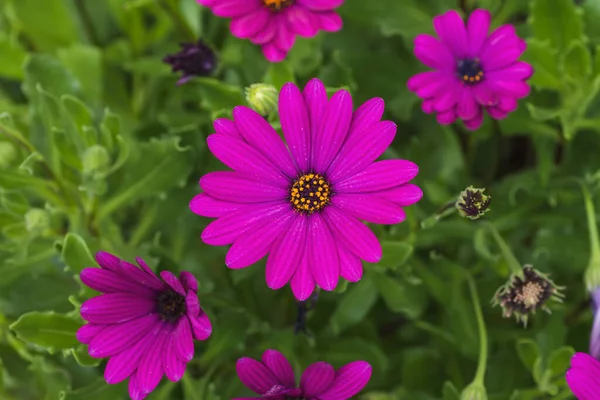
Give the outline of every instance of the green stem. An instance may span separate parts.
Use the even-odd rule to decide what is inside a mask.
[[[172,20],[175,28],[179,30],[180,34],[185,41],[190,42],[195,42],[197,38],[195,33],[188,22],[183,15],[179,7],[179,0],[160,0],[160,4],[165,10]]]
[[[485,323],[474,280],[471,275],[467,272],[467,278],[477,321],[478,328],[480,349],[477,369],[475,377],[473,381],[474,384],[479,384],[484,386],[484,382],[488,353],[487,335]]]
[[[522,276],[522,266],[518,261],[509,247],[493,225],[487,221],[486,224],[493,236],[501,251],[504,258],[512,272],[518,276]]]
[[[586,211],[587,223],[588,225],[591,254],[590,265],[594,264],[600,266],[600,245],[598,232],[596,219],[595,208],[593,202],[592,197],[587,187],[583,182],[579,182],[581,187],[583,197]]]

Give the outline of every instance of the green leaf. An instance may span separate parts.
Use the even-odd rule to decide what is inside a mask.
[[[443,400],[460,400],[460,393],[458,390],[451,381],[446,381],[444,384],[442,394],[443,392]]]
[[[522,58],[531,64],[535,67],[535,72],[529,80],[532,85],[542,89],[561,89],[563,85],[561,73],[558,71],[557,50],[550,47],[550,41],[541,41],[534,38],[527,38],[527,49]]]
[[[426,295],[422,288],[418,288],[405,282],[401,282],[395,278],[374,272],[372,277],[381,296],[390,310],[394,312],[398,312],[406,314],[409,318],[414,319],[421,315],[426,304]]]
[[[575,352],[574,348],[570,347],[562,347],[556,350],[551,353],[548,362],[548,368],[551,372],[552,376],[557,376],[561,375],[568,369],[570,365],[570,361]]]
[[[26,342],[43,348],[52,353],[56,350],[75,348],[79,343],[76,338],[76,332],[81,326],[81,322],[71,317],[53,312],[39,312],[35,311],[21,315],[17,321],[12,324],[9,328],[16,333],[17,337]]]
[[[179,143],[180,139],[176,137],[168,137],[163,139],[152,139],[148,142],[138,144],[136,153],[131,155],[124,167],[123,181],[112,193],[110,198],[100,206],[96,218],[100,220],[121,207],[143,198],[157,196],[170,189],[183,186],[192,168],[193,150],[189,147],[181,147]]]
[[[66,370],[60,368],[53,364],[51,360],[48,360],[42,357],[35,357],[30,368],[34,375],[36,386],[43,395],[38,399],[43,400],[50,400],[63,399],[65,392],[70,388],[69,376]]]
[[[21,80],[23,77],[23,71],[22,67],[27,55],[26,51],[22,47],[16,39],[9,37],[5,32],[0,32],[0,54],[2,54],[2,61],[0,64],[0,76],[11,79],[16,79]]]
[[[43,51],[50,52],[58,48],[67,46],[78,41],[79,37],[76,25],[75,19],[67,5],[67,3],[61,0],[45,0],[41,2],[37,0],[9,0],[7,5],[9,12],[7,13],[14,25],[20,27],[25,35],[31,40],[36,48]]]
[[[531,103],[527,103],[527,108],[530,113],[532,118],[537,121],[546,121],[554,119],[558,117],[563,113],[563,109],[548,109],[538,106],[536,106]]]
[[[269,83],[276,87],[280,91],[283,85],[289,82],[295,82],[294,74],[289,63],[284,61],[277,63],[271,63],[269,68],[265,76],[265,83]]]
[[[378,264],[387,268],[394,270],[398,269],[400,266],[404,265],[413,252],[413,247],[409,244],[403,242],[393,241],[382,241],[381,244],[383,252],[383,255],[381,259]]]
[[[85,367],[94,366],[98,366],[102,360],[97,358],[93,358],[89,355],[88,350],[88,345],[81,345],[76,348],[71,350],[71,353],[74,357],[78,364]]]
[[[364,319],[368,314],[377,299],[377,289],[372,279],[367,274],[359,284],[354,284],[343,296],[339,302],[337,307],[332,316],[330,322],[333,333],[338,334]]]
[[[562,53],[566,51],[573,41],[584,39],[583,27],[581,15],[577,10],[577,7],[573,1],[569,0],[534,0],[531,4],[531,12],[529,22],[535,37],[540,40],[549,40],[551,47],[557,49]]]
[[[16,216],[24,216],[27,211],[29,210],[30,206],[29,202],[26,197],[20,192],[8,192],[0,190],[0,205],[2,205],[3,209]]]
[[[72,126],[71,130],[73,134],[77,136],[77,142],[81,142],[83,147],[89,147],[98,143],[98,139],[97,134],[91,134],[94,130],[93,125],[94,125],[92,112],[87,106],[76,97],[69,95],[61,96],[61,103],[65,113],[65,117],[69,119]]]
[[[580,39],[571,43],[564,59],[564,68],[567,75],[577,82],[581,82],[591,75],[592,71],[592,64],[591,55],[588,49]]]
[[[534,371],[534,366],[537,361],[541,359],[541,354],[538,346],[536,342],[530,339],[520,339],[517,343],[517,352],[520,359],[528,370],[532,372]]]
[[[57,53],[59,59],[62,63],[73,75],[81,83],[81,90],[86,99],[95,105],[99,105],[102,99],[103,86],[102,53],[100,49],[92,46],[80,44],[76,44],[68,48],[60,49]]]
[[[86,386],[72,390],[67,392],[64,400],[95,400],[118,399],[127,389],[127,382],[123,382],[115,385],[108,385],[104,379],[99,377],[96,381]],[[160,389],[156,390],[160,392]]]
[[[84,240],[78,235],[74,233],[67,233],[62,244],[58,245],[61,255],[62,260],[73,273],[78,274],[85,268],[96,267],[96,263],[89,250]]]
[[[241,87],[230,85],[213,78],[201,78],[203,77],[194,79],[198,82],[198,90],[200,91],[201,99],[201,104],[203,108],[213,111],[218,111],[222,109],[231,109],[238,105],[246,104]]]
[[[79,82],[70,71],[66,68],[55,58],[46,54],[30,54],[26,60],[24,68],[25,72],[24,89],[30,99],[35,98],[37,87],[40,85],[46,91],[58,98],[59,97],[66,94],[77,95],[81,87]]]

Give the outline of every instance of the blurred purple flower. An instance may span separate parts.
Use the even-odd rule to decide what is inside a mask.
[[[598,400],[600,392],[600,361],[585,353],[576,353],[571,360],[571,367],[566,373],[566,380],[571,390],[578,400]]]
[[[416,37],[414,53],[417,58],[428,67],[434,70],[420,73],[410,78],[407,87],[423,99],[422,108],[425,113],[437,113],[437,122],[444,125],[453,123],[457,118],[462,119],[466,127],[473,131],[482,125],[484,109],[493,119],[502,119],[517,108],[517,100],[527,96],[531,90],[526,81],[533,73],[533,68],[527,63],[517,60],[526,49],[526,42],[517,36],[515,29],[512,25],[504,25],[496,29],[488,36],[491,16],[488,10],[477,9],[470,15],[466,27],[460,15],[455,11],[449,11],[442,15],[434,18],[434,28],[440,40],[431,35],[421,34]]]
[[[234,37],[249,39],[253,43],[261,46],[266,59],[271,62],[281,62],[293,46],[297,35],[308,38],[313,37],[321,30],[332,32],[340,30],[342,26],[342,18],[333,10],[343,4],[344,0],[196,0],[202,5],[211,9],[214,14],[220,17],[231,18],[230,29]]]
[[[318,362],[311,365],[305,370],[300,380],[299,388],[296,386],[294,372],[288,360],[279,352],[275,350],[266,350],[262,357],[262,362],[249,358],[242,358],[237,361],[236,368],[239,377],[243,384],[263,398],[267,397],[272,400],[298,399],[313,400],[347,400],[359,393],[367,384],[371,376],[372,368],[366,361],[356,361],[348,364],[335,371],[330,364],[323,362]],[[241,398],[236,400],[245,400]]]
[[[173,382],[179,381],[185,372],[186,364],[192,359],[194,352],[193,339],[204,340],[210,336],[212,328],[208,317],[200,307],[197,295],[198,283],[190,272],[181,272],[179,279],[169,271],[160,272],[160,280],[140,257],[135,259],[141,268],[105,252],[98,252],[95,259],[102,268],[85,268],[80,275],[82,282],[94,290],[106,293],[83,302],[80,311],[82,318],[89,322],[77,331],[77,339],[88,346],[90,357],[99,358],[110,357],[103,374],[108,384],[116,384],[129,377],[129,394],[133,400],[144,399],[159,383],[163,375]]]
[[[185,83],[195,76],[208,76],[216,69],[216,58],[215,54],[211,48],[201,40],[196,43],[180,43],[182,49],[179,53],[168,55],[163,59],[163,62],[170,64],[172,68],[172,72],[182,72],[183,76],[178,80],[177,84],[180,85]]]
[[[234,171],[211,172],[200,178],[200,186],[204,193],[197,195],[189,204],[195,214],[218,219],[203,229],[202,240],[208,244],[218,246],[233,244],[224,259],[228,268],[239,269],[249,266],[269,254],[266,264],[266,282],[271,289],[279,289],[291,281],[292,290],[298,300],[307,300],[317,285],[329,292],[336,288],[340,276],[354,283],[362,278],[362,261],[377,262],[381,259],[382,249],[375,234],[361,220],[379,224],[397,224],[407,218],[402,208],[415,203],[423,196],[420,187],[407,183],[418,174],[418,166],[409,160],[377,160],[394,140],[397,125],[390,121],[380,121],[384,111],[384,101],[378,98],[371,99],[353,112],[351,95],[345,90],[338,91],[329,100],[323,82],[313,78],[302,92],[291,82],[282,87],[279,98],[279,112],[285,144],[275,129],[261,116],[247,107],[239,106],[233,109],[234,121],[219,118],[213,123],[217,133],[207,137],[208,147],[215,156]]]

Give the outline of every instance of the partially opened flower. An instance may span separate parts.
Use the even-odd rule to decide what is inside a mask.
[[[351,95],[342,89],[328,99],[325,88],[321,81],[312,79],[302,93],[292,82],[284,85],[279,98],[279,112],[285,144],[272,126],[262,117],[247,107],[239,106],[233,110],[234,120],[219,119],[214,122],[216,133],[207,138],[208,147],[216,157],[233,170],[208,173],[200,179],[200,186],[204,193],[197,195],[190,203],[191,210],[198,215],[219,218],[204,229],[201,239],[209,245],[231,245],[225,260],[227,266],[236,269],[247,267],[267,255],[266,280],[270,288],[279,289],[289,282],[297,299],[306,300],[318,285],[327,292],[336,288],[340,276],[354,283],[362,278],[362,260],[375,263],[381,259],[382,249],[375,235],[361,220],[377,224],[397,224],[406,218],[402,207],[416,203],[422,196],[422,191],[415,185],[407,183],[418,174],[418,165],[406,160],[376,160],[391,145],[396,133],[396,125],[390,121],[380,121],[384,110],[384,101],[375,97],[353,112]]]
[[[599,398],[600,390],[600,362],[589,355],[584,353],[576,353],[571,360],[571,367],[566,374],[566,380],[571,390],[578,400],[596,400]]]
[[[198,283],[191,273],[182,271],[178,278],[170,272],[164,271],[157,277],[141,258],[136,258],[139,267],[122,260],[106,252],[98,252],[96,259],[101,268],[85,268],[80,276],[83,283],[104,294],[85,301],[80,310],[82,318],[89,322],[77,331],[77,339],[88,346],[88,353],[95,358],[110,358],[105,369],[104,376],[108,384],[115,384],[129,378],[129,394],[133,400],[144,399],[158,384],[164,374],[170,380],[175,382],[181,379],[188,363],[194,355],[193,339],[204,340],[210,336],[212,328],[208,317],[200,307],[197,295]]]
[[[293,46],[297,35],[304,37],[314,37],[321,30],[333,32],[341,29],[342,25],[341,17],[333,10],[343,4],[344,0],[197,0],[201,5],[211,8],[212,12],[219,17],[231,18],[230,29],[233,35],[239,38],[248,39],[253,43],[261,46],[266,59],[272,62],[282,61]]]
[[[195,76],[208,76],[215,70],[217,62],[215,53],[204,41],[199,40],[195,43],[180,43],[182,50],[175,54],[168,55],[164,57],[163,62],[170,64],[173,72],[182,72],[182,76],[176,84],[180,85],[185,83]]]
[[[422,34],[415,38],[414,54],[422,62],[434,71],[423,72],[411,77],[408,82],[408,88],[423,99],[422,108],[425,113],[437,113],[437,121],[441,124],[452,124],[457,118],[463,120],[466,127],[471,130],[479,128],[482,123],[485,110],[493,119],[502,119],[517,108],[517,100],[527,96],[531,90],[525,81],[534,73],[530,64],[517,60],[526,48],[526,42],[517,36],[515,29],[512,25],[503,25],[488,35],[491,16],[487,10],[478,9],[471,14],[466,25],[457,11],[449,11],[442,15],[434,18],[434,27],[439,39],[430,35]]]
[[[237,361],[236,368],[239,377],[243,384],[261,397],[275,400],[292,399],[317,400],[347,400],[359,393],[366,385],[371,377],[372,369],[366,361],[357,361],[347,364],[336,371],[330,364],[323,362],[318,362],[309,366],[303,373],[298,387],[296,383],[294,372],[288,360],[279,352],[275,350],[268,350],[263,353],[262,362],[249,358],[242,358]],[[232,400],[244,400],[242,398]]]

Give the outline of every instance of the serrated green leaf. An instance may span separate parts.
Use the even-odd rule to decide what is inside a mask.
[[[88,352],[88,345],[81,345],[76,348],[71,350],[71,353],[79,365],[86,367],[94,366],[98,366],[102,360],[100,359],[91,357]]]
[[[564,68],[567,75],[577,82],[583,82],[592,74],[592,64],[591,55],[588,49],[580,39],[572,42],[567,50],[564,60]]]
[[[527,107],[533,119],[539,121],[546,121],[554,119],[560,116],[563,112],[563,110],[559,108],[555,109],[548,109],[538,106],[536,106],[531,103],[527,103]]]
[[[241,87],[230,85],[213,78],[196,78],[201,96],[202,107],[208,110],[215,111],[223,109],[232,109],[236,106],[246,104]]]
[[[67,48],[63,48],[58,51],[57,55],[62,64],[68,69],[81,85],[81,91],[87,101],[93,104],[99,105],[102,98],[104,78],[103,75],[103,68],[102,51],[95,47],[88,45],[80,44],[76,44]]]
[[[544,89],[561,89],[563,85],[562,76],[558,69],[558,54],[557,50],[552,48],[549,41],[541,41],[534,38],[527,38],[527,49],[522,58],[534,66],[535,72],[530,79],[529,82],[536,87]]]
[[[96,263],[85,241],[78,235],[74,233],[68,233],[65,237],[60,247],[61,255],[62,260],[73,273],[78,274],[85,268],[96,267]]]
[[[65,395],[65,400],[97,400],[116,399],[127,390],[127,381],[114,385],[108,385],[104,379],[105,378],[98,378],[95,382],[83,387],[68,391]],[[160,389],[156,390],[160,392]]]
[[[79,343],[76,338],[75,334],[81,326],[81,322],[71,317],[53,312],[41,312],[35,311],[21,315],[17,321],[10,325],[10,329],[16,334],[18,338],[26,342],[40,347],[52,353],[56,350],[69,349],[76,347]]]
[[[535,38],[543,41],[548,40],[553,48],[557,49],[562,53],[566,52],[571,43],[576,40],[584,40],[584,35],[581,14],[577,11],[577,7],[573,1],[569,0],[555,0],[551,1],[541,0],[533,0],[531,4],[531,13],[529,23],[532,28]]]

